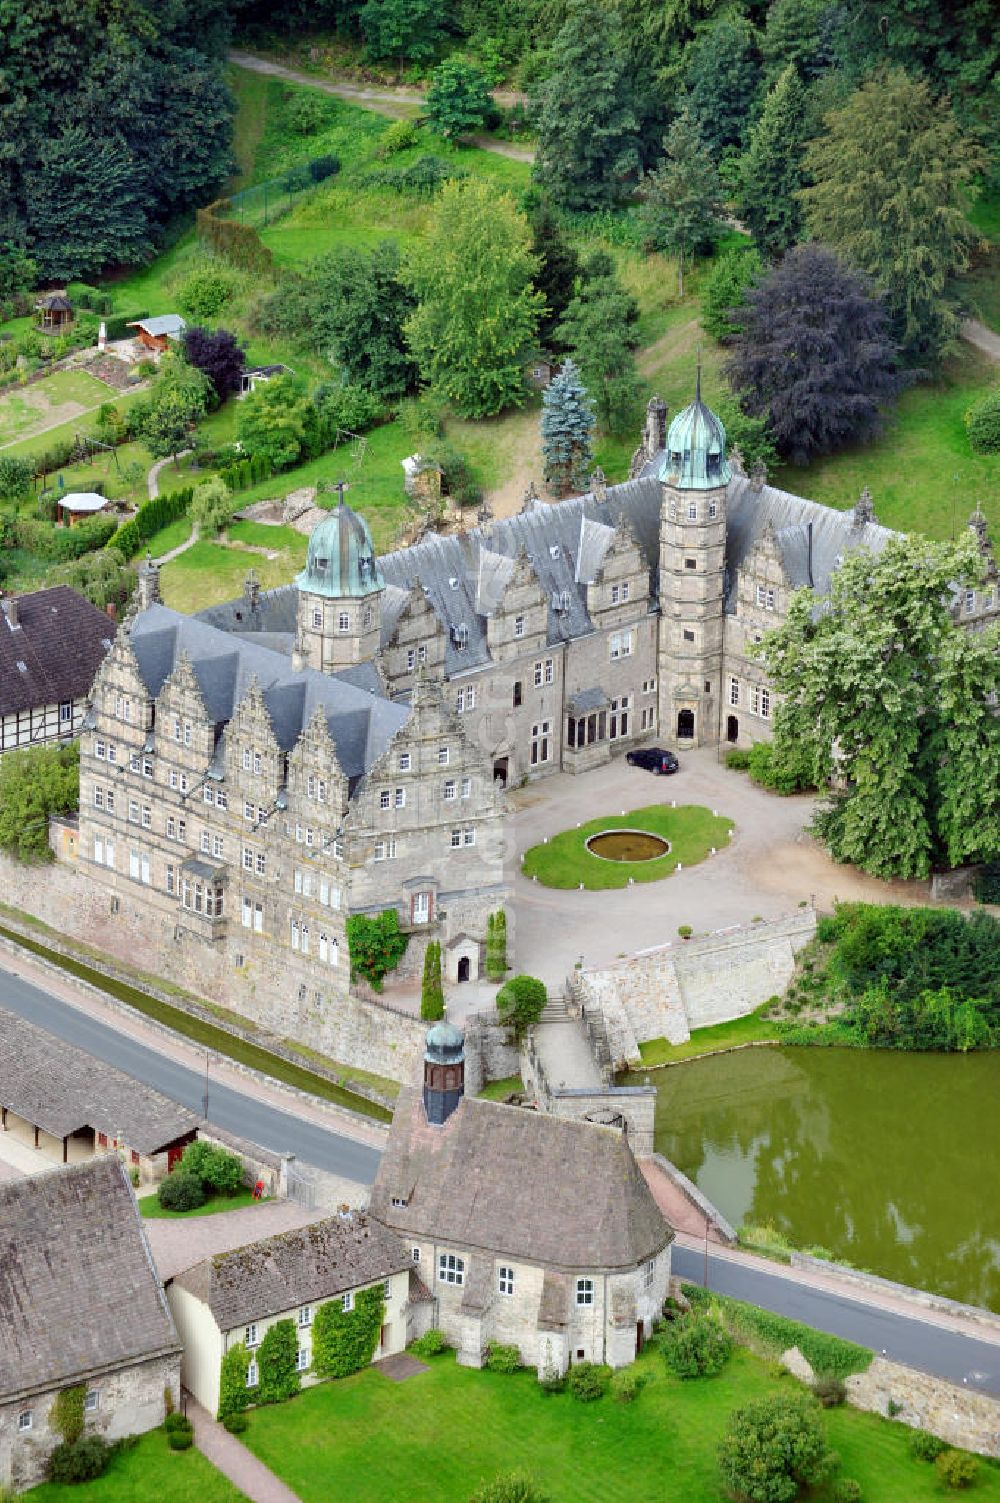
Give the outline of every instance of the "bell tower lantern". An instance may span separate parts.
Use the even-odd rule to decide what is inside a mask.
[[[423,1098],[425,1113],[428,1123],[435,1126],[442,1126],[457,1108],[464,1093],[464,1036],[461,1030],[445,1021],[439,1021],[429,1029],[425,1040]]]

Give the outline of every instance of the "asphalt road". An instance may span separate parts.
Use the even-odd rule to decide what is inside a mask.
[[[769,1273],[715,1256],[709,1251],[708,1285],[711,1289],[773,1311],[870,1348],[892,1360],[986,1392],[1000,1394],[1000,1345],[966,1336],[910,1316],[852,1300],[787,1279],[779,1272]],[[705,1261],[703,1252],[674,1245],[673,1271],[692,1283],[705,1284]]]
[[[205,1076],[120,1033],[30,983],[0,968],[0,1004],[156,1089],[200,1115],[204,1106]],[[252,1081],[245,1093],[211,1079],[209,1070],[209,1119],[219,1127],[245,1137],[273,1151],[292,1153],[303,1162],[366,1185],[373,1181],[380,1156],[378,1150],[254,1098]]]

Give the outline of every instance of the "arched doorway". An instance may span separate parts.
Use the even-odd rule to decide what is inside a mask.
[[[735,744],[738,740],[739,734],[739,727],[738,718],[733,715],[729,715],[727,721],[727,740],[731,743]]]
[[[677,725],[677,733],[678,739],[693,739],[695,732],[695,715],[692,709],[683,709],[678,712]]]
[[[463,956],[459,958],[457,966],[457,981],[461,983],[469,980],[471,972],[471,964],[469,956]]]

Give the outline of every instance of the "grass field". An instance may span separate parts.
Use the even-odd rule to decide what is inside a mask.
[[[779,1033],[774,1020],[762,1017],[759,1010],[742,1018],[692,1031],[689,1039],[682,1044],[672,1045],[664,1038],[654,1038],[638,1046],[643,1065],[652,1067],[689,1059],[759,1041],[776,1039]]]
[[[44,1484],[23,1495],[25,1503],[101,1503],[134,1503],[154,1499],[159,1503],[247,1503],[245,1496],[219,1472],[194,1447],[182,1453],[169,1450],[164,1430],[156,1430],[140,1438],[135,1445],[116,1454],[103,1477],[92,1482],[69,1485]]]
[[[706,859],[712,847],[720,849],[727,845],[733,828],[731,821],[700,806],[671,807],[659,804],[617,815],[604,816],[553,837],[548,842],[531,847],[524,855],[522,870],[526,877],[536,876],[541,884],[557,888],[578,888],[581,884],[590,891],[626,887],[630,881],[649,882],[673,876],[679,862],[685,868]],[[585,841],[599,832],[617,829],[648,831],[671,842],[669,854],[650,860],[633,862],[603,859],[587,849]]]
[[[487,1083],[479,1093],[479,1098],[502,1102],[512,1093],[523,1091],[523,1083],[520,1076],[511,1076]]]
[[[343,1381],[319,1385],[285,1404],[252,1412],[244,1442],[307,1503],[324,1503],[339,1497],[366,1503],[465,1503],[476,1486],[504,1471],[526,1470],[552,1503],[724,1503],[715,1454],[731,1410],[768,1393],[798,1391],[792,1378],[776,1378],[748,1351],[741,1349],[715,1379],[683,1382],[668,1375],[659,1354],[650,1347],[636,1365],[646,1382],[634,1404],[617,1403],[610,1397],[583,1405],[566,1393],[546,1397],[532,1373],[501,1375],[458,1367],[450,1353],[433,1360],[427,1370],[401,1383],[390,1382],[373,1367]],[[858,1479],[870,1503],[938,1503],[942,1495],[934,1468],[910,1458],[906,1428],[843,1408],[823,1416],[831,1443],[844,1460],[840,1474]],[[983,1464],[973,1495],[984,1503],[1000,1499],[1000,1471]],[[828,1485],[809,1494],[814,1503],[828,1503],[833,1491]]]
[[[163,1209],[155,1193],[142,1197],[138,1202],[141,1215],[147,1219],[188,1219],[210,1215],[221,1214],[262,1203],[254,1198],[250,1188],[242,1188],[231,1195],[213,1195],[201,1206],[189,1211],[176,1211]]]
[[[57,370],[42,380],[15,389],[0,397],[0,448],[34,436],[44,429],[56,428],[65,422],[71,421],[113,399],[114,395],[105,384],[81,370]]]

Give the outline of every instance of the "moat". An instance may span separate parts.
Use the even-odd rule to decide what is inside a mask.
[[[658,1091],[655,1147],[687,1173],[732,1223],[771,1223],[797,1247],[820,1246],[854,1264],[895,1280],[1000,1310],[1000,1052],[956,1055],[808,1048],[756,1048],[705,1059],[649,1074]]]

